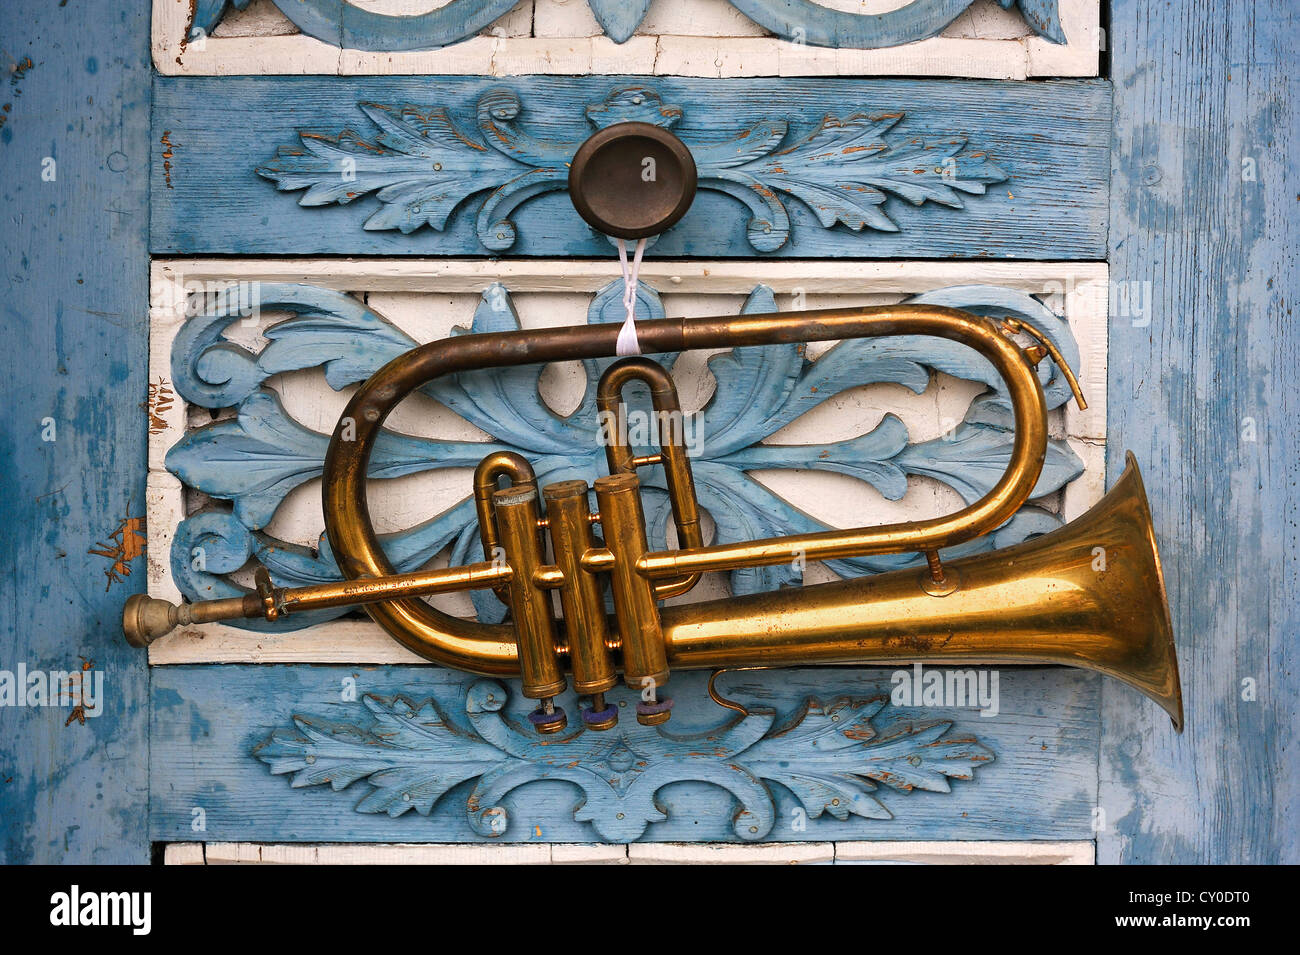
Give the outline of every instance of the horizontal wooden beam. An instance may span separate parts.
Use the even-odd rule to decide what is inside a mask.
[[[150,829],[154,841],[403,843],[657,841],[676,842],[1091,839],[1096,787],[1098,677],[1080,671],[1005,667],[998,673],[998,714],[984,718],[974,706],[894,706],[888,699],[895,685],[890,669],[809,669],[727,674],[720,682],[723,692],[751,707],[758,730],[749,732],[707,698],[704,673],[674,674],[672,734],[684,738],[710,729],[707,745],[673,744],[626,718],[615,731],[542,745],[526,726],[528,704],[512,684],[485,686],[479,678],[433,667],[257,666],[204,665],[153,670]],[[918,775],[910,792],[883,781],[890,771],[923,774],[940,762],[957,772],[936,784]],[[805,773],[845,792],[796,797],[781,776]],[[873,745],[911,736],[919,747],[890,742],[890,764]],[[656,805],[666,818],[648,823],[636,814]],[[425,817],[417,811],[440,788],[447,788]],[[859,787],[826,773],[863,773]],[[749,813],[737,833],[737,806]],[[566,747],[590,750],[572,761]],[[330,781],[353,781],[335,791]]]
[[[612,245],[579,219],[565,191],[568,159],[598,123],[638,118],[671,126],[696,155],[702,187],[690,212],[648,251],[652,257],[744,257],[1104,259],[1106,242],[1110,88],[1101,80],[1012,84],[904,80],[774,79],[703,80],[662,77],[390,78],[263,77],[259,78],[160,78],[154,87],[151,248],[158,254],[613,256]]]

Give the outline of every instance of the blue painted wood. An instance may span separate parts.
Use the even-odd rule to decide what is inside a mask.
[[[362,225],[367,230],[398,229],[406,235],[424,226],[444,230],[449,215],[471,195],[489,191],[477,215],[476,231],[483,247],[496,252],[511,249],[518,237],[509,216],[531,198],[568,188],[568,162],[582,142],[547,142],[513,126],[523,107],[515,91],[498,87],[485,93],[475,105],[480,138],[458,128],[445,109],[363,103],[357,105],[383,132],[370,142],[349,132],[327,139],[307,133],[256,171],[285,191],[305,191],[298,204],[310,207],[350,202],[373,193],[382,204]],[[786,143],[787,121],[764,123],[717,144],[691,144],[700,188],[730,195],[753,213],[745,232],[754,250],[771,253],[787,243],[791,222],[780,192],[804,202],[825,229],[841,224],[852,230],[899,231],[895,223],[881,208],[892,194],[918,206],[930,202],[956,209],[965,208],[959,194],[983,195],[990,184],[1004,182],[1008,176],[980,152],[969,153],[964,139],[918,139],[892,144],[885,134],[902,119],[901,114],[856,114],[841,118],[827,115],[802,140]],[[602,102],[590,104],[585,112],[598,128],[635,120],[669,128],[681,117],[681,108],[665,103],[652,87],[633,86],[612,90]]]
[[[143,658],[122,644],[117,622],[125,597],[144,588],[143,533],[146,418],[139,405],[146,397],[147,284],[146,227],[149,85],[149,13],[147,4],[68,4],[7,0],[0,21],[0,156],[5,223],[0,242],[6,280],[0,315],[7,342],[0,363],[7,413],[0,440],[5,492],[0,499],[0,672],[74,673],[83,687],[102,686],[97,700],[80,713],[70,706],[18,706],[11,695],[0,706],[0,863],[147,863],[147,669]]]
[[[605,34],[616,43],[622,43],[631,37],[644,17],[650,5],[650,0],[588,0],[588,4]]]
[[[879,784],[900,791],[951,792],[950,780],[968,780],[995,755],[971,737],[951,735],[952,721],[901,721],[892,732],[882,732],[875,723],[900,717],[886,696],[802,701],[788,719],[777,725],[775,708],[756,706],[737,717],[719,708],[716,723],[691,733],[643,726],[630,717],[639,695],[621,687],[607,701],[623,710],[623,719],[613,731],[594,732],[580,725],[552,737],[540,736],[529,723],[503,712],[512,693],[503,682],[483,679],[461,684],[451,692],[419,702],[400,696],[365,695],[350,722],[295,713],[292,728],[277,729],[251,751],[277,775],[290,775],[293,788],[328,784],[336,791],[363,780],[371,786],[354,809],[396,818],[413,809],[426,817],[448,789],[473,781],[463,808],[476,833],[492,838],[507,833],[512,819],[500,801],[515,790],[541,780],[564,780],[582,791],[573,819],[590,823],[602,842],[634,842],[649,824],[668,819],[657,798],[664,787],[684,782],[705,783],[729,792],[739,805],[731,817],[731,832],[743,842],[767,838],[776,822],[773,783],[790,790],[808,817],[891,819],[892,815],[875,795]]]
[[[658,239],[652,254],[666,256],[782,255],[820,257],[890,256],[937,257],[1101,258],[1104,254],[1109,138],[1109,88],[1096,80],[1024,84],[842,79],[706,80],[675,78],[364,78],[261,77],[255,78],[159,78],[156,93],[152,247],[160,253],[476,255],[498,250],[520,255],[610,255],[609,242],[580,219],[567,198],[565,160],[594,127],[632,118],[671,124],[697,155],[703,187],[683,221]],[[231,101],[240,102],[239,122],[231,122]]]
[[[973,0],[917,0],[883,13],[858,13],[827,7],[813,0],[728,0],[739,10],[751,19],[783,38],[814,46],[842,48],[882,48],[913,42],[937,35],[971,6]],[[1027,24],[1037,34],[1055,43],[1067,42],[1059,18],[1058,0],[997,0],[1003,8],[1019,7]]]
[[[1300,490],[1300,408],[1292,370],[1300,359],[1300,337],[1292,310],[1298,297],[1296,202],[1300,194],[1300,91],[1292,53],[1300,39],[1300,12],[1286,1],[1151,4],[1121,0],[1113,5],[1110,35],[1117,97],[1111,261],[1113,281],[1109,376],[1110,473],[1119,474],[1123,449],[1134,449],[1153,489],[1152,512],[1166,571],[1187,709],[1186,732],[1177,737],[1120,693],[1105,691],[1100,803],[1109,825],[1097,836],[1100,861],[1141,863],[1300,863],[1300,759],[1296,758],[1295,728],[1300,724]]]
[[[890,501],[904,496],[908,475],[923,475],[950,486],[970,504],[990,491],[1008,465],[1015,431],[1005,384],[985,358],[955,342],[921,335],[842,341],[813,363],[799,345],[741,348],[709,360],[719,386],[703,410],[683,423],[700,504],[712,517],[718,544],[828,529],[747,475],[761,469],[829,470],[866,480]],[[236,405],[239,413],[184,435],[167,453],[166,466],[189,486],[232,507],[204,511],[182,521],[172,537],[173,579],[190,600],[233,596],[244,592],[227,578],[255,556],[280,586],[303,586],[341,578],[325,536],[313,551],[278,539],[262,531],[291,490],[321,476],[329,438],[292,420],[264,380],[277,372],[321,367],[334,389],[356,384],[417,343],[358,301],[341,293],[306,285],[259,285],[249,300],[217,299],[184,326],[173,345],[172,380],[181,397],[212,408]],[[448,467],[471,468],[492,450],[511,450],[530,458],[540,481],[595,480],[606,468],[596,404],[596,382],[615,359],[586,360],[587,390],[575,411],[562,418],[539,397],[540,365],[466,373],[432,382],[423,391],[495,438],[491,443],[424,439],[383,431],[372,458],[371,476],[385,478]],[[987,385],[959,425],[940,438],[910,443],[906,426],[893,414],[864,436],[831,443],[788,446],[763,443],[784,426],[850,387],[889,381],[922,392],[936,371]],[[384,539],[391,560],[400,571],[416,570],[450,544],[453,565],[481,558],[473,501],[467,499],[422,524]],[[910,300],[1017,319],[1043,332],[1075,367],[1079,351],[1067,324],[1028,294],[993,286],[971,285],[938,290]],[[998,532],[943,552],[950,558],[1006,546],[1060,526],[1057,517],[1030,504]],[[255,355],[221,336],[238,310],[290,310],[294,316],[267,329],[268,345]],[[521,326],[507,289],[498,282],[484,292],[469,333],[516,331]],[[1064,440],[1053,440],[1034,497],[1051,494],[1081,474],[1084,466]],[[801,583],[801,568],[784,565],[732,572],[732,591],[744,595]],[[643,477],[650,539],[666,548],[670,506],[662,474],[652,469]],[[920,562],[917,555],[878,555],[828,563],[840,576],[853,577]],[[620,323],[624,317],[621,279],[596,294],[588,312],[589,323]],[[342,608],[278,620],[234,623],[261,631],[299,629],[350,611]],[[1038,368],[1049,409],[1069,401],[1068,382],[1053,363]],[[658,293],[642,283],[638,296],[638,318],[664,317]],[[772,290],[759,285],[742,309],[749,314],[776,311]],[[505,606],[486,592],[473,597],[481,620],[503,620]],[[650,411],[645,395],[628,404],[638,413]],[[658,450],[638,442],[637,454]],[[659,359],[671,369],[677,354]]]
[[[472,841],[707,841],[960,838],[1090,838],[1090,809],[1095,792],[1098,678],[1090,674],[1046,668],[1002,669],[999,680],[1000,714],[986,719],[970,708],[884,705],[894,686],[890,670],[794,670],[728,673],[718,680],[723,693],[756,710],[744,722],[708,701],[704,673],[674,673],[674,717],[663,736],[624,717],[614,731],[543,744],[525,726],[529,706],[516,687],[432,667],[186,666],[161,668],[154,674],[151,831],[155,840],[433,842]],[[614,694],[627,714],[633,699],[621,689]],[[930,760],[937,753],[952,764],[946,770]],[[809,696],[824,701],[804,713]],[[575,713],[571,695],[560,700]]]
[[[433,49],[467,39],[510,10],[514,0],[454,0],[435,10],[419,15],[387,15],[361,8],[346,0],[272,0],[280,10],[306,35],[344,48],[389,51]],[[937,35],[971,6],[973,0],[915,0],[884,14],[858,14],[829,8],[810,0],[728,0],[740,11],[784,39],[812,45],[851,48],[877,48],[898,45]],[[604,33],[618,44],[629,39],[644,17],[651,0],[587,0]],[[1004,8],[1019,7],[1032,31],[1054,42],[1066,42],[1059,20],[1058,0],[997,0]],[[250,0],[195,0],[189,35],[197,31],[209,33],[231,8],[243,10]]]

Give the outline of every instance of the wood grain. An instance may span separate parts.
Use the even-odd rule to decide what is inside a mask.
[[[347,75],[487,75],[636,73],[696,76],[943,76],[1019,80],[1034,76],[1097,76],[1102,43],[1098,0],[1058,0],[1060,19],[1067,43],[1034,35],[1019,12],[1004,9],[997,0],[977,0],[938,35],[912,43],[877,49],[837,49],[790,42],[771,35],[724,0],[655,0],[631,39],[619,44],[607,37],[588,4],[579,0],[524,0],[476,36],[440,49],[409,51],[339,49],[336,45],[298,33],[294,24],[270,4],[227,17],[207,36],[193,33],[191,0],[154,0],[153,46],[156,68],[164,75],[312,74]]]
[[[1295,217],[1300,190],[1293,52],[1300,24],[1294,3],[1281,1],[1152,4],[1123,0],[1114,5],[1112,28],[1116,121],[1110,250],[1113,279],[1121,290],[1133,282],[1149,296],[1150,325],[1112,314],[1110,349],[1110,473],[1117,476],[1124,449],[1134,449],[1146,472],[1156,530],[1164,558],[1187,705],[1187,732],[1178,738],[1142,704],[1112,686],[1104,688],[1101,805],[1109,824],[1099,835],[1099,861],[1113,863],[1271,863],[1299,861],[1300,765],[1295,746],[1300,678],[1297,657],[1300,446],[1294,373],[1300,350],[1292,303],[1297,294]],[[1242,699],[1246,679],[1256,684],[1256,700]]]
[[[151,762],[151,835],[158,842],[482,842],[467,818],[468,783],[446,792],[428,816],[357,812],[355,807],[372,787],[362,780],[336,792],[324,785],[296,789],[249,753],[296,713],[345,722],[355,719],[363,694],[404,694],[414,702],[447,695],[476,678],[432,667],[242,666],[160,667],[153,675]],[[775,824],[765,841],[1091,839],[1091,808],[1096,785],[1098,676],[1052,668],[1002,668],[1000,676],[1000,713],[987,719],[973,709],[928,707],[899,710],[881,726],[900,720],[953,720],[952,737],[973,736],[997,756],[967,780],[953,780],[951,792],[896,792],[881,786],[875,793],[895,818],[837,820],[827,813],[798,828],[793,796],[775,785]],[[889,669],[790,670],[731,676],[728,694],[790,714],[801,699],[889,694]],[[557,779],[526,783],[500,801],[512,822],[494,842],[592,842],[592,825],[573,819],[581,790]],[[668,818],[649,827],[641,841],[739,841],[730,826],[735,802],[727,791],[694,780],[683,770],[684,779],[659,790],[658,801]],[[719,710],[704,693],[704,673],[674,674],[674,734],[719,723]],[[516,720],[526,714],[515,687],[506,711]],[[344,700],[347,677],[355,682],[356,702]]]
[[[358,103],[445,107],[458,129],[479,132],[474,107],[486,92],[508,88],[522,106],[517,125],[534,138],[575,147],[594,130],[584,111],[618,88],[645,86],[685,113],[673,129],[688,143],[718,143],[774,118],[788,122],[787,145],[806,137],[825,116],[903,112],[904,118],[885,136],[897,142],[965,140],[967,154],[992,161],[1009,177],[980,195],[963,196],[959,208],[893,198],[881,207],[898,230],[824,228],[804,202],[789,198],[790,238],[772,255],[796,257],[858,257],[1094,259],[1104,258],[1109,167],[1109,87],[1100,81],[1065,81],[1003,86],[965,82],[934,84],[905,80],[702,80],[636,77],[495,79],[450,77],[433,79],[276,77],[160,79],[155,88],[152,248],[157,254],[396,255],[481,255],[488,251],[475,224],[482,193],[460,204],[440,232],[425,224],[408,234],[389,228],[362,227],[382,204],[370,196],[341,205],[301,206],[302,192],[281,193],[254,170],[267,165],[279,147],[300,148],[302,130],[334,137],[348,129],[369,140],[378,132]],[[651,256],[753,256],[747,228],[754,213],[730,195],[702,191],[684,219],[655,243]],[[510,213],[517,237],[506,247],[510,255],[611,256],[610,243],[582,222],[564,192],[546,192]]]
[[[147,297],[146,223],[149,87],[147,4],[71,4],[10,0],[0,18],[0,63],[4,63],[0,147],[4,171],[5,228],[0,233],[6,287],[1,311],[8,344],[0,361],[7,411],[0,442],[5,491],[1,504],[0,669],[99,672],[103,677],[102,713],[79,722],[66,707],[0,707],[0,863],[147,863],[147,670],[143,656],[123,644],[118,625],[122,601],[145,586],[144,560],[135,552],[144,512],[146,363]]]

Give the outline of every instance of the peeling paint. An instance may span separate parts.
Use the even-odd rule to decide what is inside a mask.
[[[174,156],[175,145],[170,141],[170,130],[165,130],[160,138],[160,142],[164,149],[162,153],[165,184],[167,189],[174,189],[171,175],[172,167],[171,160]]]
[[[105,572],[107,578],[106,591],[115,583],[122,583],[124,578],[131,575],[130,563],[144,554],[146,538],[144,517],[125,518],[107,540],[117,543],[98,542],[86,552],[91,554],[104,557],[113,562]]]

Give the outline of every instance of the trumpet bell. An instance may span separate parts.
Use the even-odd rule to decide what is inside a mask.
[[[669,664],[674,667],[783,666],[814,663],[890,664],[906,661],[983,664],[1058,664],[1093,670],[1117,679],[1160,704],[1180,732],[1183,724],[1182,696],[1167,597],[1144,485],[1132,454],[1128,454],[1126,470],[1111,491],[1086,514],[1051,533],[1005,549],[944,563],[950,587],[935,589],[924,570],[907,569],[868,577],[664,609],[663,622]]]

